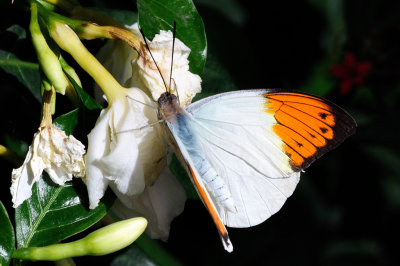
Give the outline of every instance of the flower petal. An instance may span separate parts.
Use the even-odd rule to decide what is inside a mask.
[[[30,164],[33,154],[33,149],[31,145],[26,157],[22,166],[17,169],[13,169],[12,174],[12,184],[10,189],[12,196],[13,207],[15,208],[19,206],[23,202],[27,199],[31,197],[32,193],[32,187],[35,182],[38,181],[43,170],[43,167],[41,170],[37,169],[40,174],[35,176],[31,170]],[[35,133],[35,138],[37,135]]]
[[[119,200],[114,203],[112,210],[116,215],[123,219],[139,216],[144,216],[150,222],[146,231],[152,239],[153,238],[161,239],[165,241],[168,239],[170,229],[170,225],[173,219],[183,212],[186,199],[186,195],[183,188],[167,167],[164,171],[153,185],[154,186],[147,187],[142,194],[136,197],[129,197],[122,195],[118,195]]]
[[[44,169],[48,173],[51,179],[58,185],[62,185],[67,181],[71,180],[73,175],[79,176],[83,176],[85,168],[83,157],[85,150],[83,144],[76,140],[72,135],[67,137],[64,131],[58,129],[50,125],[39,129],[35,134],[24,163],[20,168],[12,170],[12,181],[11,192],[13,199],[14,207],[16,207],[32,195],[31,189],[34,183],[39,180]]]
[[[154,100],[158,99],[162,93],[166,91],[164,80],[169,86],[169,80],[172,58],[172,45],[173,35],[171,31],[160,31],[160,33],[155,35],[152,41],[148,42],[152,54],[163,76],[163,80],[158,70],[149,53],[132,60],[132,78],[125,83],[129,86],[137,87],[147,92],[150,92]],[[173,82],[171,85],[172,92],[179,95],[181,105],[186,106],[190,104],[195,94],[201,91],[201,78],[189,71],[189,64],[188,57],[191,50],[183,42],[176,38],[175,41],[172,77],[176,85],[176,89]],[[175,89],[179,92],[176,93]]]
[[[135,122],[136,118],[136,114],[129,108],[128,99],[125,98],[114,102],[111,108],[112,114],[109,122],[109,126],[111,130],[111,136],[110,151],[98,162],[101,166],[106,179],[113,180],[118,190],[122,193],[130,195],[138,194],[143,191],[145,184],[142,166],[140,163],[139,158],[138,145],[136,141],[133,129],[138,125]]]
[[[103,175],[102,170],[97,163],[103,156],[109,152],[111,139],[110,138],[110,130],[108,124],[108,120],[111,115],[110,108],[102,110],[94,128],[92,130],[88,135],[88,146],[87,153],[85,157],[86,165],[86,175],[84,179],[87,186],[89,197],[90,209],[97,207],[99,201],[103,196],[106,190],[109,181],[105,179]]]

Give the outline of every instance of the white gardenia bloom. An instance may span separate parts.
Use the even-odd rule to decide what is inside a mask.
[[[173,60],[172,75],[174,82],[171,83],[171,92],[179,95],[180,102],[182,106],[186,106],[190,104],[194,96],[201,91],[201,79],[198,75],[194,74],[189,71],[189,64],[188,57],[191,51],[183,42],[176,38],[175,43]],[[154,100],[157,101],[161,94],[166,91],[165,85],[149,52],[144,56],[138,57],[132,61],[132,78],[126,83],[130,86],[134,86],[150,92]],[[148,41],[151,52],[164,78],[165,82],[169,85],[169,81],[172,56],[173,33],[170,31],[165,31],[161,30],[160,33],[155,35],[152,41]],[[137,23],[132,29],[137,32]]]
[[[137,52],[124,42],[117,40],[109,40],[106,44],[99,52],[97,56],[102,63],[119,82],[127,87],[136,87],[141,89],[152,96],[153,100],[157,101],[161,94],[166,91],[164,83],[149,53],[145,50],[146,57],[138,57]],[[172,93],[176,94],[175,84],[177,88],[181,105],[186,106],[190,104],[194,96],[201,91],[201,78],[197,75],[190,72],[188,57],[191,50],[183,42],[176,38],[175,41],[172,77],[174,81],[171,85],[172,89]],[[148,41],[149,46],[156,62],[162,73],[166,83],[169,85],[169,79],[171,66],[172,46],[173,35],[171,31],[160,31],[160,33],[155,35],[152,41]],[[136,23],[129,27],[132,33],[142,39],[142,37],[138,29],[138,24]]]
[[[150,221],[146,230],[147,234],[152,238],[159,239],[166,241],[168,239],[170,228],[170,224],[175,217],[182,213],[186,199],[186,193],[175,177],[170,171],[168,167],[165,167],[163,172],[153,185],[146,187],[142,193],[136,197],[128,197],[117,193],[118,199],[114,204],[111,209],[112,212],[122,219],[127,219],[132,217],[143,216],[147,218]]]
[[[71,180],[72,176],[83,177],[85,173],[85,166],[83,156],[85,152],[85,148],[83,144],[72,136],[66,136],[65,132],[52,126],[41,127],[34,137],[24,162],[21,167],[12,171],[12,181],[11,190],[13,206],[15,208],[32,195],[32,185],[39,180],[44,169],[52,180],[52,181],[59,185],[63,185],[67,181]]]
[[[103,196],[108,185],[110,186],[116,194],[121,194],[130,197],[136,196],[143,192],[146,185],[151,185],[160,174],[166,164],[166,144],[161,135],[159,125],[144,127],[158,120],[156,111],[149,107],[154,104],[146,94],[137,88],[130,88],[126,93],[115,100],[105,109],[101,113],[94,127],[88,136],[88,149],[86,157],[86,164],[87,166],[85,180],[89,194],[90,208],[92,209],[97,206],[99,201]]]

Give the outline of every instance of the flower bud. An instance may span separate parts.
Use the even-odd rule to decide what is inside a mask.
[[[37,8],[36,4],[31,4],[31,10],[32,14],[31,15],[30,30],[32,38],[32,41],[36,51],[39,63],[43,71],[50,82],[54,87],[57,92],[64,95],[66,90],[73,89],[62,69],[61,65],[57,57],[48,45],[40,29],[37,18]]]
[[[105,255],[119,250],[126,247],[135,241],[144,231],[147,225],[147,220],[142,217],[137,217],[135,218],[129,219],[117,222],[99,229],[91,233],[85,237],[79,240],[67,243],[50,245],[45,247],[34,247],[15,250],[12,257],[18,259],[37,261],[38,260],[54,261],[72,257],[90,255]]]
[[[147,220],[142,217],[136,217],[111,224],[95,231],[83,238],[82,241],[85,241],[87,255],[105,255],[119,250],[129,245],[133,242],[143,233],[146,228],[147,224]]]

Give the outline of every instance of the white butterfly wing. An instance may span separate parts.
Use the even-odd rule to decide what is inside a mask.
[[[204,99],[189,106],[186,110],[193,115],[194,120],[192,124],[193,132],[197,136],[208,161],[224,181],[230,192],[238,212],[232,212],[223,207],[213,195],[209,193],[212,200],[224,224],[231,227],[247,227],[256,225],[264,221],[281,208],[288,197],[291,196],[299,180],[300,171],[308,166],[311,162],[339,144],[348,136],[354,132],[355,124],[351,117],[338,107],[326,101],[319,98],[299,93],[271,90],[247,90],[221,94]],[[295,110],[299,111],[303,114],[297,114]]]

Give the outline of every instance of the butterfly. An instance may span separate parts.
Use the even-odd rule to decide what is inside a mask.
[[[168,92],[163,93],[158,100],[158,104],[165,131],[172,147],[186,169],[200,197],[214,221],[226,250],[232,253],[233,247],[225,226],[241,228],[254,226],[263,222],[280,209],[295,189],[300,177],[300,173],[319,157],[336,147],[356,131],[356,123],[350,115],[338,106],[322,98],[299,92],[274,89],[254,89],[228,92],[205,98],[182,109],[176,96]]]
[[[170,145],[188,173],[194,186],[216,225],[224,247],[228,252],[232,252],[233,248],[226,227],[246,228],[260,224],[278,211],[293,193],[300,178],[300,173],[319,157],[336,147],[356,131],[356,122],[348,113],[333,103],[318,97],[299,92],[277,89],[253,89],[228,92],[208,97],[191,104],[184,108],[180,106],[179,98],[170,92],[172,76],[172,65],[171,61],[170,86],[167,85],[152,55],[144,34],[140,29],[147,48],[164,82],[167,91],[158,98],[159,117],[164,133]],[[176,22],[174,22],[172,53],[172,61],[176,29]]]

